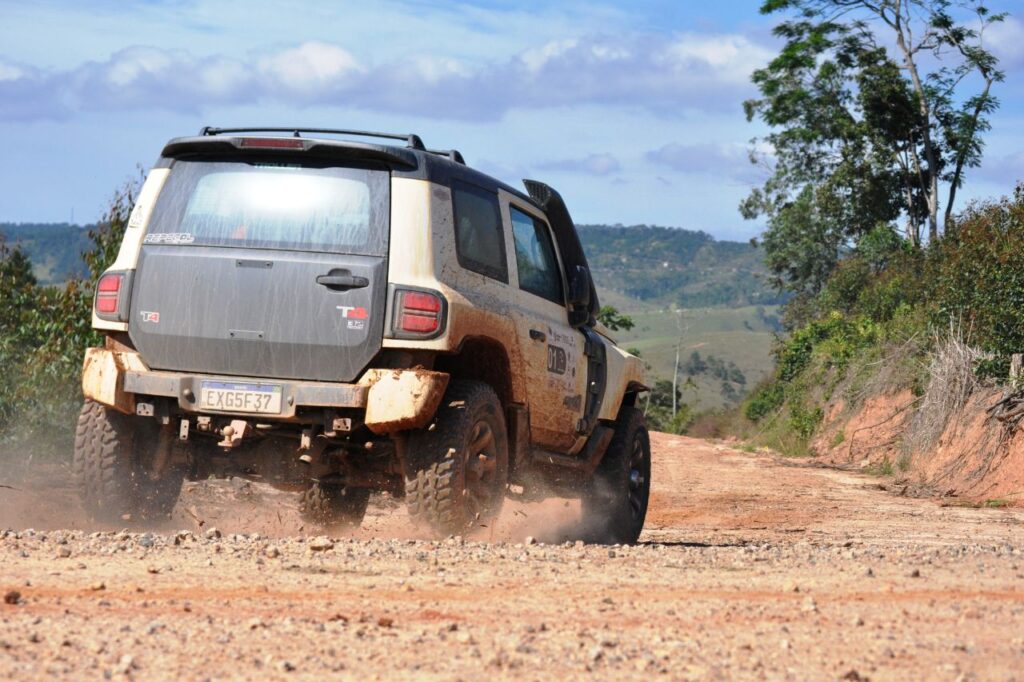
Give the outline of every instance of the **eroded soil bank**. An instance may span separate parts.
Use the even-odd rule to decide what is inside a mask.
[[[316,678],[326,675],[352,679],[458,678],[573,679],[661,674],[667,679],[1012,679],[1020,676],[1024,659],[1024,510],[945,507],[932,500],[895,496],[878,488],[878,478],[735,450],[693,439],[654,434],[654,497],[642,544],[631,548],[526,542],[526,535],[554,540],[577,511],[573,504],[511,505],[496,528],[480,529],[472,539],[424,540],[409,528],[400,505],[378,504],[357,537],[315,537],[298,523],[293,496],[245,483],[196,484],[187,491],[171,525],[140,534],[86,527],[56,477],[46,489],[0,490],[0,525],[15,529],[0,534],[0,589],[11,603],[0,603],[0,675],[18,679],[54,676],[95,680],[106,674],[137,679]]]
[[[952,414],[940,429],[941,435],[922,444],[916,443],[907,431],[913,432],[916,405],[920,400],[907,390],[870,397],[857,407],[851,409],[839,398],[828,405],[823,424],[811,447],[823,462],[848,468],[859,468],[894,476],[898,485],[905,485],[922,494],[952,498],[952,503],[998,506],[1024,506],[1024,429],[1002,424],[991,417],[989,410],[1004,395],[1000,389],[977,389],[962,409]]]

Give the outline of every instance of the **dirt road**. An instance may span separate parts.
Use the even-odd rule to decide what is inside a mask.
[[[189,485],[172,525],[143,534],[75,528],[76,510],[65,489],[0,491],[0,526],[17,529],[0,534],[0,588],[9,603],[0,604],[0,675],[18,679],[56,675],[88,680],[110,675],[141,679],[308,678],[479,678],[554,679],[662,674],[667,678],[922,679],[1024,679],[1024,510],[969,509],[891,495],[868,478],[683,438],[655,435],[655,491],[642,544],[628,548],[528,542],[525,535],[555,541],[576,510],[572,504],[509,505],[499,525],[479,531],[483,539],[418,540],[396,505],[378,506],[357,538],[315,538],[299,528],[293,496],[238,482]]]

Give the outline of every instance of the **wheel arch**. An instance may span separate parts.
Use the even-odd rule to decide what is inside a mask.
[[[434,365],[435,370],[449,373],[452,380],[471,380],[480,381],[487,384],[494,390],[503,406],[507,407],[512,404],[525,402],[525,396],[513,370],[512,359],[503,343],[493,338],[485,336],[464,337],[456,353],[442,355],[437,358]]]

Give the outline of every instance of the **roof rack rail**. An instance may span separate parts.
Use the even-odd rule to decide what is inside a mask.
[[[221,128],[206,126],[200,129],[200,136],[213,136],[228,133],[263,132],[291,133],[293,137],[301,137],[300,133],[312,133],[350,135],[400,140],[404,140],[408,148],[424,151],[426,150],[421,138],[415,134],[400,134],[341,129],[317,128],[260,127],[245,127]]]
[[[454,162],[462,165],[466,165],[464,158],[458,150],[450,149],[452,150],[444,150],[426,149],[427,152],[435,155],[447,157]]]

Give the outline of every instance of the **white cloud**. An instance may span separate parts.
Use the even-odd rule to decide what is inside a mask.
[[[753,71],[765,65],[773,56],[771,50],[751,42],[748,38],[738,35],[709,35],[685,34],[676,37],[671,44],[666,47],[663,53],[665,61],[680,69],[698,69],[714,72],[717,77],[726,79],[734,83],[747,83]]]
[[[537,48],[531,48],[524,51],[520,54],[519,58],[526,66],[529,71],[535,73],[545,66],[550,61],[558,57],[577,46],[579,41],[575,39],[565,39],[567,40],[551,41]]]
[[[1007,17],[1004,21],[993,25],[986,30],[984,37],[986,44],[1000,60],[1000,67],[1006,69],[1024,66],[1024,23],[1013,17]]]
[[[131,47],[116,53],[104,70],[104,77],[113,88],[129,88],[146,77],[163,78],[169,75],[169,70],[176,67],[181,61],[189,61],[188,55],[182,53],[175,55],[166,51],[143,47]]]
[[[409,76],[427,84],[436,84],[450,78],[458,79],[471,77],[472,73],[463,63],[456,59],[440,57],[429,55],[419,55],[405,62],[404,66],[410,69]]]
[[[749,147],[735,143],[712,143],[684,144],[672,143],[648,152],[645,156],[650,162],[670,168],[680,173],[709,176],[728,177],[743,183],[754,184],[764,181],[767,174],[764,169],[751,163]],[[756,150],[761,157],[769,155],[769,150],[762,146]]]
[[[1012,187],[1016,183],[1024,181],[1024,151],[1017,151],[1006,155],[994,154],[987,154],[983,157],[981,167],[967,171],[968,176],[975,175],[981,179],[996,183],[1004,187]]]
[[[197,84],[199,89],[207,96],[213,98],[223,97],[236,90],[240,84],[248,84],[250,75],[246,66],[239,62],[227,59],[219,58],[210,61],[199,71]]]
[[[27,75],[25,70],[11,63],[0,61],[0,81],[21,79]]]
[[[354,56],[346,50],[338,46],[319,42],[306,42],[297,47],[285,50],[265,57],[259,61],[259,72],[284,87],[302,91],[312,91],[317,88],[337,86],[348,78],[362,73],[363,69]]]
[[[243,105],[264,102],[285,102],[293,106],[337,105],[378,112],[457,120],[499,120],[511,110],[586,105],[638,108],[674,116],[685,110],[733,108],[750,89],[746,77],[767,52],[740,36],[678,36],[668,39],[644,33],[611,37],[600,36],[551,42],[521,52],[505,60],[480,63],[426,53],[406,55],[377,64],[364,63],[342,46],[316,41],[238,57],[227,55],[197,56],[185,51],[139,46],[122,49],[103,62],[88,62],[67,71],[23,73],[7,66],[0,74],[17,75],[18,88],[8,87],[10,80],[0,77],[0,100],[19,95],[17,116],[22,119],[36,107],[39,117],[53,117],[56,112],[134,108],[197,112],[218,105]],[[0,117],[11,116],[12,107],[0,104]],[[52,101],[66,104],[55,111]]]

